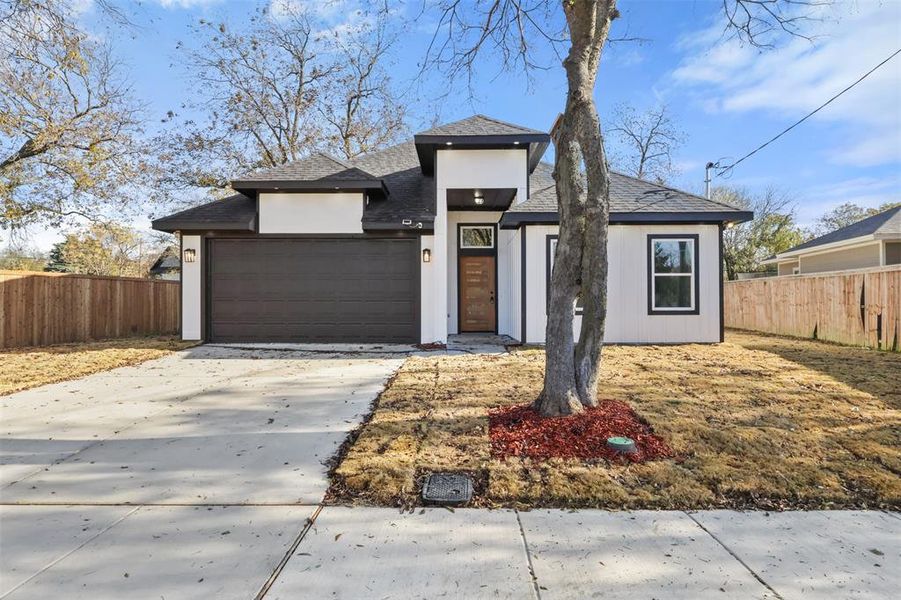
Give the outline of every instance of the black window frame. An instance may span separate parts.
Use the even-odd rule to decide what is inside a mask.
[[[698,315],[700,311],[700,264],[699,257],[700,253],[699,234],[653,234],[647,234],[647,309],[648,315],[661,315],[666,316],[683,315]],[[692,290],[694,302],[691,309],[655,308],[654,303],[654,292],[653,279],[655,275],[654,270],[654,240],[691,240],[693,244],[692,276],[694,280]]]
[[[547,234],[546,237],[546,287],[545,291],[546,299],[546,314],[549,314],[549,309],[550,287],[552,270],[553,254],[551,251],[552,241],[558,241],[560,235],[556,234]],[[574,306],[574,316],[582,316],[584,312],[584,308],[578,305],[579,298],[578,297]]]

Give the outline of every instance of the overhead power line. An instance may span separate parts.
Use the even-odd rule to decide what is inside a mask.
[[[901,47],[889,56],[852,83],[815,109],[793,124],[785,129],[775,136],[729,165],[721,167],[717,165],[710,165],[718,168],[716,176],[720,177],[732,170],[736,166],[777,140],[790,131],[811,117],[830,104],[845,93],[860,83],[870,75],[901,53]]]

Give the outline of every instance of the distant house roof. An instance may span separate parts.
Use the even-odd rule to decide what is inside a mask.
[[[841,228],[779,253],[766,259],[763,263],[773,263],[785,259],[793,258],[807,250],[811,250],[820,246],[840,246],[865,241],[869,239],[886,239],[901,240],[901,206],[896,206],[880,213]]]
[[[174,246],[168,246],[149,269],[149,273],[152,275],[162,274],[180,269],[181,265],[179,253],[179,249]]]

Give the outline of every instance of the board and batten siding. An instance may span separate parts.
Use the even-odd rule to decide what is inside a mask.
[[[608,256],[609,260],[608,299],[605,339],[606,343],[712,343],[720,341],[720,282],[719,229],[717,225],[611,225],[609,229]],[[698,315],[648,315],[648,234],[672,234],[698,235],[699,280]],[[557,235],[558,226],[527,226],[526,230],[527,310],[527,343],[543,343],[545,339],[547,290],[547,235]],[[574,333],[578,335],[582,317],[574,317]]]
[[[259,234],[363,234],[362,219],[364,204],[363,193],[305,193],[260,193],[258,202],[259,222]]]

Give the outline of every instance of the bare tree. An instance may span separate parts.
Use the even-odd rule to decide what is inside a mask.
[[[720,187],[712,189],[712,199],[755,212],[753,221],[738,224],[723,231],[723,261],[727,279],[734,280],[739,272],[752,272],[759,271],[763,260],[772,255],[782,252],[806,240],[804,232],[796,223],[791,198],[788,194],[772,187],[766,189],[762,194],[754,195],[742,188]]]
[[[620,104],[615,108],[609,133],[618,143],[619,151],[615,151],[611,157],[611,162],[625,172],[641,179],[653,179],[660,183],[664,183],[677,172],[673,164],[673,155],[684,141],[684,134],[674,123],[665,104],[653,107],[642,113],[638,113],[632,105]]]
[[[597,403],[597,390],[606,315],[607,243],[609,208],[609,177],[601,129],[593,96],[598,69],[612,21],[618,16],[614,0],[561,0],[563,22],[553,0],[483,0],[472,3],[461,0],[440,0],[437,4],[440,21],[428,50],[426,63],[439,67],[452,76],[464,73],[470,80],[480,55],[487,51],[499,55],[506,67],[543,68],[540,57],[549,44],[556,53],[565,48],[563,64],[567,80],[566,106],[551,133],[556,152],[554,174],[559,206],[560,229],[549,293],[544,387],[534,406],[544,416],[572,414]],[[735,12],[736,6],[758,20],[791,30],[797,18],[772,8],[778,2],[792,4],[792,10],[819,3],[814,0],[723,0],[729,27],[738,28],[744,42],[755,43],[762,30],[755,20],[744,27]],[[573,338],[574,303],[580,292],[583,306],[582,328],[578,341]]]
[[[27,2],[3,2],[0,26],[0,200],[3,204],[0,227],[18,227],[37,221],[60,222],[71,216],[93,218],[102,210],[113,207],[120,211],[133,195],[121,194],[123,187],[132,183],[143,170],[143,148],[136,140],[141,131],[139,109],[131,99],[131,91],[119,74],[119,67],[108,48],[77,27],[67,4],[56,0],[34,0]]]
[[[349,159],[386,146],[396,141],[406,128],[406,107],[394,92],[385,64],[396,34],[389,25],[392,15],[387,11],[379,11],[372,23],[365,23],[355,31],[335,33],[332,41],[341,66],[336,76],[327,84],[320,112],[327,124],[326,130],[330,148],[337,148],[344,157]]]
[[[190,49],[182,45],[188,76],[196,84],[194,110],[203,113],[203,120],[181,122],[175,113],[168,115],[169,131],[158,139],[161,162],[170,166],[168,178],[161,182],[169,194],[181,194],[190,188],[225,190],[235,174],[292,162],[317,150],[336,151],[348,158],[392,143],[404,127],[404,114],[394,96],[385,64],[392,40],[387,13],[382,10],[361,19],[358,26],[331,33],[300,4],[281,2],[277,16],[262,7],[246,23],[234,28],[225,23],[202,20],[192,29],[195,38],[203,41],[199,48]]]

